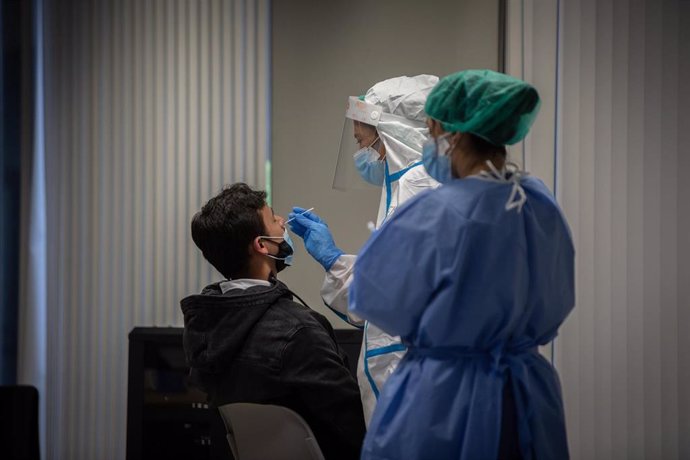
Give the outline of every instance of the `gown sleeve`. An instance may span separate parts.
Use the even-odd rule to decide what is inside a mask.
[[[353,277],[353,269],[355,264],[356,256],[344,254],[337,260],[326,274],[324,280],[321,290],[321,294],[324,304],[343,320],[356,327],[363,327],[365,321],[348,311],[348,293]]]
[[[443,262],[437,239],[443,237],[443,224],[445,213],[433,191],[415,197],[403,206],[374,234],[361,250],[357,258],[349,294],[349,309],[352,314],[368,320],[390,335],[406,337],[413,332],[430,299],[442,284],[445,275],[442,268]]]

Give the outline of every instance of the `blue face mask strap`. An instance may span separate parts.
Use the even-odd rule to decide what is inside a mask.
[[[413,168],[414,168],[423,164],[422,161],[419,161],[406,168],[403,169],[393,174],[389,174],[389,170],[387,161],[385,161],[385,174],[386,196],[386,216],[388,213],[392,199],[392,183],[399,180],[403,175]]]

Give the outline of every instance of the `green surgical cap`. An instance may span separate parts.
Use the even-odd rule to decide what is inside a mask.
[[[425,105],[426,114],[441,123],[444,130],[450,132],[465,132],[474,134],[495,145],[510,145],[521,141],[527,134],[538,112],[540,105],[539,96],[535,88],[521,80],[504,74],[489,70],[466,70],[442,78],[429,95]]]

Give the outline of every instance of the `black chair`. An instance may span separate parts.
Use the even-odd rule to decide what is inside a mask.
[[[39,412],[38,401],[39,395],[37,389],[32,386],[17,385],[13,386],[0,386],[0,458],[16,460],[40,460],[39,437]]]

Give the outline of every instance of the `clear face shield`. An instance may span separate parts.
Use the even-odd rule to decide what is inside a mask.
[[[385,152],[384,145],[376,129],[382,112],[380,107],[360,100],[356,97],[350,97],[348,103],[333,183],[333,188],[340,190],[365,189],[375,186],[380,188],[383,184],[385,175],[385,162],[383,156]]]

